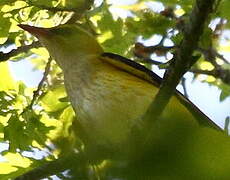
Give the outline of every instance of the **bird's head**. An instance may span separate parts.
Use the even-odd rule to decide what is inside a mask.
[[[62,61],[71,59],[76,60],[83,57],[87,56],[98,55],[102,53],[103,51],[101,47],[93,36],[89,33],[80,27],[76,25],[61,25],[56,27],[50,28],[45,28],[35,27],[27,25],[22,25],[22,24],[18,26],[29,32],[33,35],[37,37],[42,44],[47,48],[50,54],[59,64],[61,64],[66,63]],[[67,58],[70,57],[72,58]]]

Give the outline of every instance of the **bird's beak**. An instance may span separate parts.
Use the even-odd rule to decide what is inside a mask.
[[[50,35],[50,33],[47,28],[36,27],[22,24],[19,24],[18,26],[23,29],[27,31],[33,35],[37,37],[46,37]]]

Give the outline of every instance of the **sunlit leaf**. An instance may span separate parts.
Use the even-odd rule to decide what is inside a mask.
[[[56,88],[47,92],[47,93],[41,100],[43,108],[48,112],[57,112],[55,111],[61,110],[67,106],[68,106],[68,103],[66,102],[61,102],[60,103],[59,98],[67,97],[66,96],[65,90],[63,86],[60,86]]]
[[[0,162],[0,168],[1,166],[0,170],[0,174],[8,174],[9,173],[17,170],[17,168],[12,165],[12,164],[4,162]]]
[[[14,81],[11,75],[8,64],[7,62],[1,62],[0,65],[0,91],[8,90],[10,89],[14,89],[16,88],[14,82]]]
[[[199,64],[201,69],[206,70],[210,70],[210,71],[214,69],[213,65],[209,62],[205,61],[204,61]]]
[[[6,159],[12,166],[27,167],[31,164],[31,160],[27,159],[28,158],[23,157],[18,153],[7,153],[4,155],[4,159],[5,157]]]
[[[9,151],[12,152],[16,152],[16,149],[19,148],[24,150],[28,150],[29,149],[28,144],[30,144],[29,138],[28,137],[24,132],[25,126],[25,122],[20,121],[16,115],[12,115],[8,121],[8,125],[4,128],[4,140],[7,141],[8,139],[9,143]]]

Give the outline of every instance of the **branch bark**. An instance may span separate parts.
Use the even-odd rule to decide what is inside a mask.
[[[207,70],[193,69],[193,68],[188,71],[196,74],[201,74],[213,76],[213,77],[221,79],[223,82],[230,85],[230,71],[226,69],[217,69],[217,70],[215,69],[211,71]]]
[[[15,56],[21,53],[25,53],[29,51],[30,49],[35,48],[41,47],[41,44],[37,41],[33,42],[32,44],[28,45],[21,46],[16,49],[14,49],[7,53],[0,52],[0,62],[2,62],[6,61]]]
[[[81,154],[70,153],[68,156],[61,158],[55,160],[47,163],[46,164],[36,168],[16,178],[15,180],[38,180],[49,177],[49,176],[60,173],[68,169],[78,169],[79,167],[83,167],[86,162],[84,158]]]
[[[22,115],[29,110],[33,110],[33,106],[38,98],[40,94],[40,90],[41,91],[45,81],[46,81],[47,78],[50,71],[51,64],[52,60],[52,58],[50,57],[46,65],[45,70],[43,74],[43,76],[37,87],[37,89],[33,92],[33,96],[31,101],[29,105],[24,109],[20,115]]]
[[[159,117],[167,105],[171,97],[174,93],[177,85],[184,74],[194,63],[194,59],[192,58],[192,54],[198,45],[199,39],[203,32],[204,27],[209,15],[212,11],[216,0],[196,0],[192,11],[189,18],[189,21],[185,24],[184,37],[180,45],[175,54],[174,63],[171,64],[167,72],[165,73],[163,82],[159,91],[155,97],[154,101],[152,102],[145,115],[144,114],[144,119],[151,127],[153,123],[153,114],[155,121],[159,119]]]

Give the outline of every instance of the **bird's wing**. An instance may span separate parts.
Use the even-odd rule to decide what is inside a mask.
[[[154,86],[159,87],[162,81],[162,78],[161,78],[156,74],[144,66],[141,65],[131,60],[119,55],[111,53],[103,53],[101,56],[102,60],[118,68],[131,74],[147,81],[153,84]],[[209,118],[197,107],[189,100],[178,91],[176,89],[176,93],[175,95],[180,102],[193,114],[200,124],[205,126],[212,127],[218,130],[223,130],[217,125]]]
[[[104,53],[100,56],[104,59],[103,60],[109,63],[122,70],[132,74],[133,75],[145,80],[153,84],[154,86],[159,87],[161,83],[162,79],[153,72],[144,66],[141,65],[137,63],[136,62],[119,55],[111,53]]]

